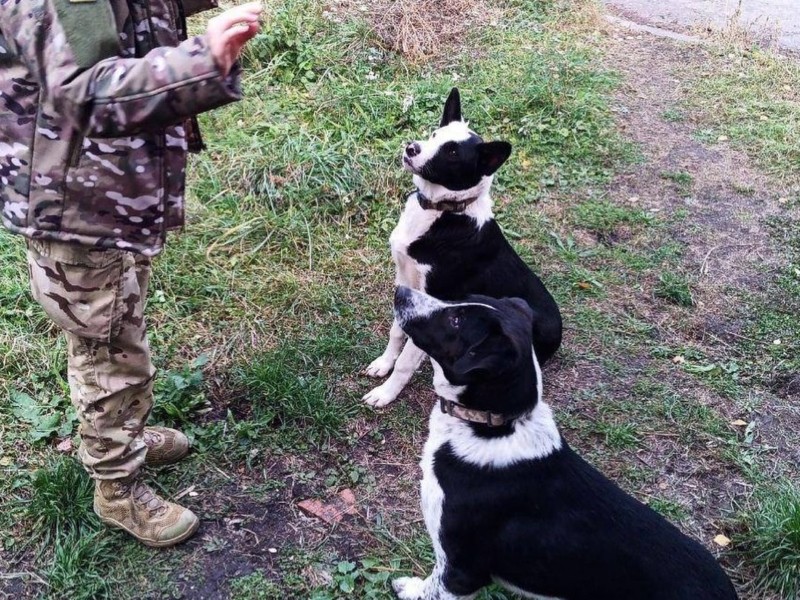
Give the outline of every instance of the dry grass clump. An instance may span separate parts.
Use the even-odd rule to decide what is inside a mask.
[[[422,61],[430,59],[457,45],[468,32],[478,27],[497,24],[503,12],[481,0],[333,0],[327,3],[327,13],[333,16],[358,16],[368,22],[379,39],[386,47],[403,54],[407,58],[414,61]]]
[[[707,23],[703,28],[704,32],[716,43],[722,47],[735,49],[741,51],[747,51],[757,46],[777,52],[779,48],[779,42],[781,35],[781,26],[776,22],[772,21],[767,17],[760,17],[750,22],[743,19],[742,0],[737,0],[736,8],[731,14],[724,25],[718,27]]]

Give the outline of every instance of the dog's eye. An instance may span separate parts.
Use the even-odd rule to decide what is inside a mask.
[[[448,150],[448,155],[451,157],[455,157],[457,154],[457,150],[456,148],[452,148]]]
[[[458,329],[460,327],[461,321],[461,317],[458,315],[451,315],[449,321],[450,319],[450,325],[454,328]]]

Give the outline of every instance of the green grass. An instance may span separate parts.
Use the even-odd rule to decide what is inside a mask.
[[[579,205],[575,208],[574,220],[576,225],[601,236],[606,236],[612,233],[616,227],[623,224],[630,225],[646,225],[651,222],[651,218],[640,210],[617,205],[607,201],[590,200]]]
[[[280,433],[280,438],[295,444],[299,442],[293,432],[301,431],[303,438],[318,446],[333,437],[341,436],[344,423],[359,410],[358,405],[351,402],[343,404],[334,397],[332,384],[335,380],[330,361],[346,355],[353,349],[350,337],[322,336],[309,341],[296,339],[262,355],[254,357],[248,364],[240,367],[234,372],[232,386],[247,390],[247,401],[252,411],[251,419],[270,428],[276,428]]]
[[[699,118],[701,139],[714,141],[723,136],[752,156],[763,169],[779,179],[789,182],[797,182],[797,165],[800,160],[800,146],[796,143],[800,136],[800,98],[798,94],[800,79],[800,67],[796,62],[756,48],[751,48],[744,52],[733,49],[707,51],[702,67],[696,69],[696,76],[687,79],[685,91],[687,95],[686,104]]]
[[[686,117],[684,112],[677,108],[671,108],[666,110],[661,114],[665,121],[676,123],[685,121]]]
[[[690,284],[687,278],[681,274],[670,271],[666,271],[659,275],[659,280],[654,292],[657,298],[661,298],[676,305],[686,307],[690,307],[694,305]]]
[[[278,585],[272,581],[263,573],[259,571],[246,576],[233,579],[230,583],[230,594],[231,600],[271,600],[275,598],[280,597],[281,591]]]
[[[37,548],[38,556],[46,560],[43,574],[48,584],[44,597],[88,599],[107,596],[112,593],[112,583],[102,572],[115,561],[116,541],[115,536],[100,524],[92,509],[94,485],[78,462],[71,458],[59,457],[34,473],[30,483],[32,499],[25,505],[24,516],[30,524],[31,539],[23,545]]]
[[[96,525],[97,521],[91,509],[94,486],[92,481],[86,477],[81,465],[73,460],[61,458],[35,473],[31,484],[33,492],[31,500],[27,507],[27,516],[33,523],[33,528],[46,538],[73,529],[81,529]]]
[[[650,507],[665,517],[674,522],[679,522],[684,520],[687,516],[687,511],[685,507],[673,501],[661,498],[651,498],[648,503]]]
[[[108,580],[104,572],[117,558],[116,554],[117,544],[105,530],[73,530],[58,536],[52,549],[52,563],[45,569],[44,574],[49,585],[45,596],[49,598],[64,598],[87,599],[109,597],[115,594],[113,582]]]
[[[800,490],[795,485],[786,484],[775,487],[766,487],[758,492],[753,499],[752,504],[744,512],[744,529],[734,541],[747,549],[746,556],[755,566],[758,572],[755,587],[774,590],[783,598],[795,598],[800,592]]]
[[[691,194],[692,187],[694,182],[693,176],[689,173],[685,171],[665,171],[660,174],[662,178],[673,182],[681,195],[687,197]]]
[[[640,440],[637,430],[637,424],[633,423],[624,423],[620,424],[614,423],[598,423],[597,430],[605,439],[605,444],[610,448],[614,450],[622,450],[635,448],[638,444]]]

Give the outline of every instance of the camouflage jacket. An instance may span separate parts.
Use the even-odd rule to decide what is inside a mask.
[[[240,98],[237,66],[227,78],[221,75],[211,55],[205,36],[187,38],[185,16],[213,6],[216,0],[0,0],[0,216],[5,227],[26,237],[59,240],[100,247],[129,249],[150,256],[160,252],[167,230],[182,226],[186,155],[199,141],[194,115]]]

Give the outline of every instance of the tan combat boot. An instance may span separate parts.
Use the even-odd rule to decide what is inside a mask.
[[[198,528],[199,520],[191,511],[173,503],[168,502],[159,497],[152,489],[137,478],[129,480],[105,480],[95,481],[94,509],[103,523],[123,529],[145,545],[153,547],[165,547],[177,544],[189,538]]]
[[[189,450],[189,440],[184,434],[177,430],[164,427],[145,427],[143,431],[143,440],[148,449],[145,460],[146,466],[154,466],[170,464],[177,462],[186,456]]]

